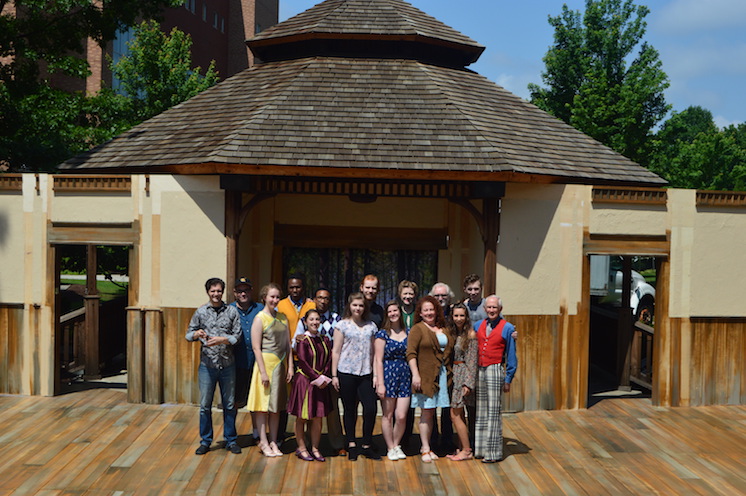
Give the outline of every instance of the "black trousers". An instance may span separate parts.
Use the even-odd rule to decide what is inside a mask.
[[[372,442],[373,430],[375,423],[377,411],[376,395],[372,385],[372,374],[360,376],[338,372],[338,377],[340,386],[339,393],[344,409],[343,421],[347,443],[354,443],[357,420],[358,403],[363,405],[363,424],[361,445],[370,446]]]

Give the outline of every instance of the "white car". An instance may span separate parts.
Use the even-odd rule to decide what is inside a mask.
[[[621,270],[621,261],[620,257],[598,256],[593,256],[591,263],[592,295],[601,296],[600,302],[612,304],[616,306],[620,306],[622,297],[623,274]],[[647,282],[643,276],[632,269],[631,273],[632,279],[631,284],[630,307],[636,320],[648,325],[653,325],[654,317],[655,288]]]

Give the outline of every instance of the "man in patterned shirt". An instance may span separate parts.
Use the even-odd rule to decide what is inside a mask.
[[[236,308],[228,305],[222,299],[225,288],[225,282],[218,278],[211,278],[204,284],[210,301],[199,307],[195,312],[190,322],[186,336],[187,341],[201,341],[201,358],[198,373],[200,393],[200,444],[195,453],[201,456],[209,451],[213,438],[212,411],[212,402],[216,386],[220,385],[221,400],[223,407],[224,435],[226,442],[226,449],[235,454],[241,454],[241,447],[237,444],[235,394],[235,360],[232,347],[236,344],[241,333],[240,317]]]

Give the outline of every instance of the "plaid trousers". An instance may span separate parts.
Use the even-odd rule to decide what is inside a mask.
[[[493,460],[503,460],[503,442],[501,408],[502,391],[505,377],[505,370],[503,364],[497,364],[478,368],[476,395],[475,452],[475,456]]]

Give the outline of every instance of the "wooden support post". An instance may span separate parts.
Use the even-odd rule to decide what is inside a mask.
[[[145,330],[145,402],[149,404],[158,404],[163,403],[163,373],[164,369],[163,358],[163,335],[162,314],[160,309],[146,309],[144,318]]]
[[[495,293],[496,289],[496,261],[497,247],[500,224],[500,198],[485,198],[483,201],[483,211],[482,215],[483,221],[484,262],[483,279],[483,294],[487,296]]]
[[[127,391],[128,402],[133,403],[142,403],[144,400],[144,382],[145,376],[144,359],[145,345],[143,323],[143,317],[140,308],[132,307],[127,307],[127,376],[128,380]]]
[[[84,297],[84,303],[86,311],[85,350],[85,356],[84,361],[85,365],[84,374],[84,380],[101,379],[100,371],[99,354],[99,316],[100,298],[97,288],[97,268],[96,245],[87,245],[87,261],[86,294]]]
[[[226,288],[232,288],[237,274],[238,264],[238,240],[241,226],[237,225],[241,210],[241,191],[225,190],[225,232],[227,247],[226,284]],[[232,298],[232,292],[226,290],[225,295],[229,302]]]
[[[627,255],[622,257],[623,263],[623,279],[621,299],[621,304],[618,323],[618,346],[617,365],[619,389],[626,391],[631,391],[630,380],[632,332],[631,293],[631,257]]]

